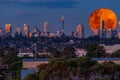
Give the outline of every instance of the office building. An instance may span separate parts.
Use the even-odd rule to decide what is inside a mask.
[[[35,26],[34,29],[33,35],[34,37],[38,37],[40,34],[40,32],[37,26]]]
[[[120,20],[118,23],[118,37],[120,40]]]
[[[48,23],[46,22],[44,22],[44,36],[47,37],[48,37]]]
[[[23,29],[24,36],[27,37],[29,36],[29,26],[26,24],[24,24]]]
[[[59,31],[61,30],[56,31],[57,34],[55,35],[58,37],[60,37],[61,32]]]
[[[112,36],[112,29],[110,29],[112,28],[108,29],[107,36],[107,38],[111,38]]]
[[[79,24],[76,29],[78,38],[84,38],[84,32],[83,25],[81,25]]]
[[[16,30],[16,34],[14,35],[18,36],[22,36],[22,32],[21,28],[17,27]]]
[[[112,38],[115,37],[117,37],[117,31],[116,30],[112,30]]]
[[[100,28],[100,32],[99,30],[100,38],[106,38],[106,32],[104,24],[104,20],[101,20],[100,25],[101,23]]]
[[[12,28],[11,24],[6,24],[5,27],[5,34],[7,35],[11,35],[12,33]]]
[[[51,38],[55,36],[54,35],[51,31],[49,34],[50,39]]]
[[[74,31],[70,32],[70,37],[74,37],[74,32],[72,32]]]
[[[29,38],[31,38],[33,36],[31,31],[30,33],[29,31]]]
[[[62,16],[61,20],[62,24],[62,28],[61,33],[63,36],[64,32],[64,16]]]
[[[0,36],[3,36],[4,35],[4,31],[3,28],[0,28]]]

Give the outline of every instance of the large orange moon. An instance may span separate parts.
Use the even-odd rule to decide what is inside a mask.
[[[92,13],[89,18],[89,23],[90,27],[94,33],[95,32],[97,31],[95,30],[99,30],[97,29],[101,28],[101,21],[104,20],[104,25],[106,32],[109,28],[110,29],[114,30],[116,27],[118,20],[116,15],[112,10],[105,8],[102,8],[98,9],[92,12]]]

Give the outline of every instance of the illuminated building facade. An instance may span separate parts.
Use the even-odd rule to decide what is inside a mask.
[[[64,17],[63,15],[61,19],[62,23],[62,30],[61,31],[63,35],[64,33]]]
[[[31,38],[33,36],[31,31],[30,33],[29,31],[29,38]]]
[[[44,36],[47,37],[48,35],[48,23],[46,22],[44,22]]]
[[[107,38],[111,38],[112,36],[112,29],[110,29],[112,28],[108,29],[107,36]]]
[[[0,28],[0,36],[3,36],[4,35],[4,31],[3,28]]]
[[[57,33],[56,36],[59,37],[60,37],[61,32],[60,31],[59,29],[56,33]]]
[[[7,35],[11,35],[12,33],[12,28],[11,24],[6,24],[5,27],[5,34]]]
[[[50,39],[51,38],[55,36],[54,35],[51,31],[49,34]]]
[[[120,20],[118,23],[118,37],[120,40]]]
[[[77,30],[76,28],[78,38],[84,38],[84,32],[83,25],[78,24],[80,25],[77,26]]]
[[[28,37],[29,35],[29,26],[26,24],[24,24],[23,29],[24,36]]]
[[[34,29],[33,36],[36,37],[40,36],[40,32],[37,26],[35,26]]]

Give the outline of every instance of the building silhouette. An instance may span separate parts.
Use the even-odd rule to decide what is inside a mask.
[[[29,26],[26,24],[24,24],[23,28],[23,32],[25,37],[29,37]]]
[[[6,24],[5,27],[5,34],[7,35],[11,35],[12,33],[12,28],[11,24]]]
[[[0,28],[0,36],[4,36],[4,32],[3,28]]]
[[[44,36],[47,37],[48,37],[48,23],[46,22],[44,22]]]
[[[84,38],[84,32],[83,25],[81,25],[79,24],[76,29],[78,38]]]
[[[63,15],[61,19],[62,25],[61,35],[65,34],[64,33],[64,17]]]
[[[34,29],[33,36],[35,37],[39,37],[40,36],[40,32],[37,26],[35,26]]]
[[[118,37],[120,40],[120,20],[118,23]]]

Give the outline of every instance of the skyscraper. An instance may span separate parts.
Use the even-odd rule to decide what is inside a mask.
[[[29,26],[26,24],[24,24],[23,29],[24,36],[28,37],[29,35]]]
[[[59,31],[61,30],[56,31],[57,34],[55,35],[58,37],[60,37],[61,32]]]
[[[74,37],[74,32],[72,32],[74,31],[70,32],[70,37]]]
[[[38,37],[40,34],[40,32],[37,26],[34,27],[34,31],[33,35],[34,37]]]
[[[105,28],[104,24],[104,20],[101,20],[101,21],[100,25],[101,23],[100,31],[100,38],[106,38],[106,32],[104,26]]]
[[[76,29],[78,37],[79,38],[84,38],[84,32],[83,25],[81,25],[79,24]]]
[[[120,40],[120,20],[118,23],[118,37]]]
[[[0,28],[0,36],[3,36],[4,35],[4,31],[3,28]]]
[[[55,36],[54,35],[51,31],[49,34],[50,39],[51,38]]]
[[[30,33],[29,31],[29,38],[31,38],[33,36],[31,31]]]
[[[108,29],[107,34],[107,38],[111,38],[112,36],[112,29],[110,29],[112,28]]]
[[[21,34],[21,28],[17,27],[19,28],[16,28],[16,32],[19,34]]]
[[[18,37],[18,36],[22,36],[22,33],[21,28],[17,27],[16,30],[15,36]]]
[[[7,35],[11,35],[12,31],[12,27],[11,24],[6,24],[5,27],[5,34]]]
[[[47,37],[48,35],[48,23],[46,22],[44,22],[44,36]]]
[[[61,19],[62,23],[62,30],[61,31],[63,35],[64,33],[64,17],[63,15]]]

